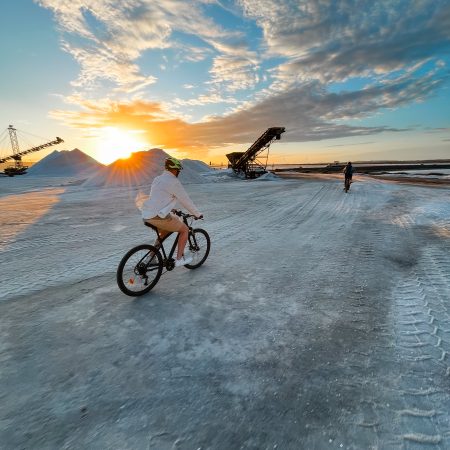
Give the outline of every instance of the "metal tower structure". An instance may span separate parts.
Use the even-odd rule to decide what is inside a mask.
[[[5,168],[4,173],[9,176],[25,174],[28,167],[22,165],[22,156],[31,153],[41,150],[48,147],[62,143],[64,140],[58,137],[54,140],[38,146],[32,147],[26,150],[20,151],[17,135],[17,131],[12,124],[7,129],[9,133],[12,149],[12,154],[6,157],[0,159],[0,164],[4,163],[10,160],[14,160],[14,166]]]
[[[8,130],[10,138],[13,153],[11,156],[15,161],[15,168],[19,170],[23,168],[22,162],[20,154],[19,156],[20,151],[16,130],[13,126],[14,125],[9,125]]]

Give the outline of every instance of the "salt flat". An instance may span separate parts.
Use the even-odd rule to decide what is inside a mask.
[[[199,225],[210,233],[213,247],[206,264],[194,272],[181,268],[164,275],[153,291],[139,299],[124,297],[115,284],[115,271],[122,255],[135,244],[152,241],[149,229],[143,226],[136,205],[139,188],[88,188],[71,179],[17,178],[0,180],[0,402],[0,448],[260,449],[385,448],[450,448],[450,189],[396,184],[357,176],[349,195],[342,192],[342,181],[333,178],[256,181],[232,180],[224,176],[222,181],[185,186],[206,218]]]

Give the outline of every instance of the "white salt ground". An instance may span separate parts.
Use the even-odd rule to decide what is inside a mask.
[[[4,448],[169,448],[186,444],[185,448],[383,448],[434,445],[450,449],[448,378],[450,374],[450,189],[397,184],[357,176],[349,194],[343,193],[341,179],[327,178],[288,180],[266,176],[273,182],[238,180],[228,171],[212,171],[204,176],[218,181],[185,186],[206,217],[195,225],[209,231],[213,247],[205,265],[194,271],[181,268],[164,275],[152,292],[136,301],[123,295],[116,286],[115,271],[122,256],[134,245],[154,241],[149,229],[143,226],[135,203],[141,188],[79,186],[70,179],[19,177],[0,180],[0,357],[1,441]]]

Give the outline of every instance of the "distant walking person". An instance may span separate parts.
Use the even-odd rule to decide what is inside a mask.
[[[347,193],[350,188],[350,185],[352,181],[352,177],[354,170],[351,162],[348,162],[343,171],[345,177],[344,184],[344,189]]]

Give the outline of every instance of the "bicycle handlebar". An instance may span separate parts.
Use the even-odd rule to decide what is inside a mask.
[[[194,218],[196,220],[203,219],[203,215],[202,215],[199,217],[195,216],[191,214],[185,213],[183,211],[174,209],[174,210],[171,211],[176,215],[180,217],[182,217],[186,219],[190,218]]]

